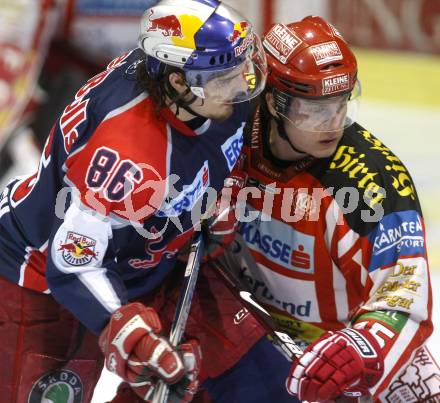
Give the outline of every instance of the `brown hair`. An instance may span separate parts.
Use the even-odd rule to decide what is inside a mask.
[[[137,83],[141,89],[147,92],[152,100],[156,110],[158,111],[167,106],[167,97],[173,100],[178,97],[178,94],[170,84],[168,78],[170,74],[175,72],[184,74],[180,68],[163,64],[164,66],[157,77],[152,77],[148,72],[146,66],[146,58],[145,60],[137,65]]]

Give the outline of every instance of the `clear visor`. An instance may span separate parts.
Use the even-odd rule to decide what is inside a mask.
[[[285,93],[281,94],[283,105],[289,105],[288,111],[282,111],[278,109],[288,109],[286,108],[276,108],[279,114],[283,117],[286,123],[294,126],[301,131],[314,132],[333,132],[342,130],[348,127],[356,121],[359,108],[361,89],[358,79],[351,93],[320,99],[311,99],[295,97]]]
[[[265,86],[267,73],[267,64],[265,54],[258,35],[253,34],[253,37],[246,49],[243,50],[243,60],[239,65],[221,70],[191,70],[186,72],[186,79],[193,94],[201,98],[209,99],[217,103],[226,104],[238,103],[247,101],[259,95],[263,90]],[[237,47],[235,51],[241,48]]]

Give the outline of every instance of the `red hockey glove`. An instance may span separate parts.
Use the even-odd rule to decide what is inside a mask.
[[[173,403],[190,402],[198,390],[199,385],[198,376],[200,371],[202,355],[199,343],[195,340],[191,340],[186,343],[179,346],[179,350],[182,356],[186,372],[183,378],[178,382],[170,386],[170,393],[168,398],[168,402]]]
[[[147,401],[152,395],[157,377],[172,385],[182,379],[183,389],[181,401],[190,401],[197,388],[197,379],[201,358],[200,348],[196,340],[181,345],[176,349],[171,346],[168,340],[160,336],[161,324],[158,316],[154,309],[138,303],[130,303],[115,311],[108,324],[99,337],[99,344],[105,356],[107,369],[119,375],[124,381],[128,382],[138,396]]]
[[[374,386],[382,376],[384,368],[382,352],[378,343],[372,334],[365,330],[356,330],[347,328],[340,331],[326,333],[319,339],[307,347],[303,356],[296,360],[292,366],[286,384],[289,393],[297,395],[300,400],[315,401],[332,400],[343,394],[346,389],[360,385],[367,389]]]
[[[247,179],[247,173],[238,169],[234,169],[231,173],[229,177],[225,179],[224,186],[216,203],[215,211],[208,223],[208,241],[206,249],[205,259],[214,259],[220,256],[234,239],[238,224],[236,216],[236,207],[240,190],[245,186]]]
[[[170,390],[167,401],[171,403],[176,403],[191,402],[198,389],[199,383],[197,378],[200,370],[201,351],[197,343],[193,340],[186,344],[182,344],[180,347],[183,357],[184,364],[187,371],[183,378],[178,382],[176,384],[170,385]],[[145,378],[144,382],[149,382],[151,386],[147,393],[149,395],[141,399],[135,392],[136,387],[125,382],[121,383],[118,388],[116,396],[108,403],[141,403],[145,402],[144,398],[150,399],[154,396],[154,392],[157,382],[151,379]]]

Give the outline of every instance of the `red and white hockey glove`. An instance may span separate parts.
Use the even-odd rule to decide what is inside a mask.
[[[183,378],[178,382],[170,386],[170,391],[168,399],[168,402],[172,403],[191,402],[198,390],[199,384],[198,377],[201,367],[201,363],[202,355],[199,343],[195,340],[191,340],[187,342],[179,345],[179,351],[183,360],[186,372]]]
[[[173,348],[167,339],[159,335],[162,328],[160,320],[155,310],[140,303],[130,303],[120,308],[113,313],[109,323],[102,332],[99,338],[99,345],[105,356],[107,369],[118,375],[132,387],[136,394],[146,401],[153,396],[154,388],[159,378],[170,384],[175,384],[172,389],[180,399],[174,401],[190,401],[197,390],[198,386],[197,376],[200,368],[201,354],[198,342],[193,340],[181,345],[177,348]]]
[[[231,173],[229,177],[225,179],[224,186],[217,201],[214,213],[208,222],[208,240],[206,249],[205,258],[214,259],[220,256],[227,247],[231,244],[234,239],[238,224],[236,213],[236,207],[240,190],[244,187],[247,181],[247,174],[243,171],[235,168]]]
[[[328,332],[305,349],[304,355],[295,361],[291,368],[286,384],[289,393],[297,395],[300,400],[313,401],[323,401],[332,400],[341,395],[347,390],[355,391],[355,387],[359,387],[358,391],[368,392],[368,388],[372,387],[380,380],[384,369],[383,356],[379,344],[371,333],[366,330],[356,330],[347,328],[340,331]]]

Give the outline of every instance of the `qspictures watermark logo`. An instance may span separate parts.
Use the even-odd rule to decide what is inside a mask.
[[[225,189],[217,204],[222,207],[222,211],[233,210],[237,221],[244,223],[256,221],[271,221],[275,211],[285,223],[304,221],[318,222],[328,207],[324,201],[330,199],[335,200],[340,213],[337,224],[343,224],[342,216],[359,210],[361,221],[371,223],[378,222],[385,216],[382,203],[371,204],[370,196],[354,187],[333,188],[278,188],[275,183],[264,186],[264,191],[259,187],[251,186],[243,187],[233,199],[230,189]],[[183,223],[189,217],[193,226],[198,225],[202,219],[206,220],[216,214],[217,191],[202,180],[198,186],[187,186],[180,192],[173,186],[178,179],[167,179],[167,193],[161,191],[160,195],[166,197],[162,200],[154,195],[154,184],[148,184],[153,190],[153,201],[141,206],[133,204],[131,197],[127,197],[113,213],[117,213],[118,217],[126,223],[131,225],[144,238],[153,240],[158,239],[163,235],[170,224],[175,225],[181,232],[185,232]],[[97,257],[94,247],[96,241],[79,234],[71,234],[71,238],[59,246],[65,260],[76,265],[80,265]],[[90,208],[90,215],[99,214],[105,216],[105,209],[91,190],[85,196],[81,196],[76,188],[72,187],[61,190],[56,200],[55,212],[58,218],[64,219],[67,196],[69,193],[73,204],[84,209],[82,199],[86,199]],[[155,231],[148,231],[141,223],[151,215],[162,220],[160,227],[155,227]],[[249,211],[246,207],[251,199],[261,201],[262,210]],[[220,214],[216,221],[226,221],[229,214]],[[380,198],[382,201],[386,196],[385,189],[379,188]]]
[[[210,186],[209,171],[205,163],[190,183],[177,187],[180,180],[178,175],[172,174],[165,178],[157,177],[157,180],[149,180],[133,190],[129,181],[120,186],[126,187],[127,197],[117,203],[111,212],[118,220],[130,225],[144,238],[153,240],[161,238],[171,223],[182,232],[188,229],[184,222],[188,223],[188,215],[193,226],[198,225],[202,219],[206,220],[216,214],[215,205],[221,206],[221,211],[233,210],[237,221],[247,223],[255,221],[270,221],[275,213],[286,223],[302,221],[319,221],[328,206],[328,199],[335,200],[342,215],[350,214],[358,210],[362,221],[367,222],[378,222],[385,216],[382,203],[386,196],[386,191],[375,183],[374,189],[366,189],[349,186],[336,189],[332,187],[302,188],[278,187],[275,182],[263,186],[249,179],[249,183],[232,196],[232,189],[227,179],[219,200],[217,190]],[[65,210],[68,199],[80,209],[84,209],[84,201],[89,208],[91,217],[99,213],[104,218],[107,214],[106,201],[92,189],[88,189],[85,194],[81,193],[74,186],[60,190],[58,195],[55,208],[56,217],[65,219]],[[97,258],[95,250],[95,240],[80,234],[73,234],[59,247],[63,252],[63,258],[71,264],[81,265]],[[155,231],[150,231],[142,225],[147,217],[155,217],[159,224],[155,226]],[[249,211],[246,207],[250,200],[261,200],[261,211]],[[228,220],[228,214],[220,214],[216,221]],[[137,203],[142,199],[142,204]]]
[[[62,370],[57,370],[43,376],[35,382],[30,392],[28,399],[28,403],[82,403],[83,399],[83,385],[81,379],[75,372],[69,370],[61,369]]]

